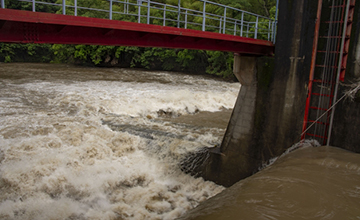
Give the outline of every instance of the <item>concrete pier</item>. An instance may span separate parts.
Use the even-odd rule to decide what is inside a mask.
[[[197,170],[204,178],[225,186],[230,186],[238,181],[255,173],[262,164],[272,158],[281,155],[285,150],[301,140],[302,127],[308,90],[309,77],[312,54],[317,7],[318,1],[310,0],[289,0],[279,2],[279,21],[275,52],[275,57],[251,57],[235,55],[234,60],[234,73],[242,85],[224,138],[221,147],[211,150],[209,159]],[[359,133],[360,121],[360,91],[355,101],[345,100],[338,104],[335,113],[333,132],[330,144],[339,147],[360,153],[360,137]],[[353,28],[345,83],[360,81],[360,32],[358,28]],[[358,27],[360,23],[360,1],[355,5],[355,17],[353,26]],[[341,85],[339,95],[349,87]]]
[[[204,178],[225,186],[230,186],[241,179],[251,175],[258,170],[262,163],[282,153],[289,147],[300,140],[306,98],[313,39],[317,5],[317,1],[309,0],[291,0],[287,1],[280,1],[279,10],[279,22],[277,40],[275,51],[276,57],[249,57],[235,55],[234,72],[242,86],[229,123],[224,139],[220,148],[213,151],[209,159],[201,170]]]

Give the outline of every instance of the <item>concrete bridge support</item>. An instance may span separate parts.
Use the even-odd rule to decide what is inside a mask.
[[[236,182],[256,172],[263,162],[281,154],[289,147],[300,140],[306,99],[315,23],[317,5],[317,1],[309,0],[290,0],[279,2],[279,22],[275,53],[276,57],[247,57],[235,55],[234,73],[238,78],[242,85],[235,107],[222,144],[220,148],[212,151],[209,159],[201,170],[204,178],[229,187]]]
[[[242,179],[253,174],[263,163],[274,157],[281,155],[285,150],[301,140],[302,127],[308,90],[308,86],[317,8],[318,1],[310,0],[288,0],[279,2],[279,21],[275,52],[275,57],[249,57],[235,55],[234,72],[242,85],[225,135],[221,147],[211,150],[209,158],[196,172],[200,173],[204,178],[225,186],[230,186]],[[360,120],[360,90],[354,102],[346,100],[341,102],[336,108],[331,145],[347,149],[356,152],[360,152],[360,138],[359,134]],[[353,27],[348,63],[346,82],[357,81],[360,76],[359,70],[360,48],[360,30]],[[358,27],[360,23],[360,4],[358,1],[355,6],[355,13],[354,26]],[[348,87],[341,87],[342,91]]]
[[[252,168],[256,162],[252,156],[251,149],[251,145],[247,144],[251,142],[254,131],[254,120],[256,108],[257,83],[256,68],[256,57],[240,56],[235,53],[234,60],[234,74],[242,85],[229,123],[221,147],[221,166],[227,166],[229,170],[226,175],[228,177],[233,174],[235,179],[240,174],[244,177],[252,174]]]

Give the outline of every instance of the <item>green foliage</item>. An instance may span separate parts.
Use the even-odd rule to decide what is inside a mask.
[[[207,51],[208,59],[209,64],[206,70],[207,73],[224,77],[224,78],[229,77],[233,74],[233,62],[234,62],[232,53],[229,53],[217,51]]]
[[[6,8],[13,9],[25,10],[32,11],[32,4],[31,2],[27,2],[16,0],[6,0],[5,2]],[[40,12],[47,12],[56,13],[59,9],[60,7],[47,4],[36,4],[35,11]],[[55,0],[42,0],[42,2],[50,3],[54,3],[57,1]]]
[[[176,61],[180,63],[185,68],[191,66],[193,60],[195,59],[196,51],[191,51],[186,49],[178,52]]]
[[[215,2],[230,6],[236,8],[251,12],[257,14],[268,17],[271,17],[270,11],[272,7],[276,6],[276,0],[212,0]]]
[[[76,45],[75,48],[74,54],[74,58],[82,61],[89,62],[89,61],[96,65],[100,64],[101,63],[109,56],[113,54],[115,50],[115,46],[104,46],[90,45],[92,46],[84,45]]]
[[[12,61],[12,58],[15,54],[15,49],[12,44],[0,43],[0,61],[5,62],[7,63]]]
[[[16,44],[4,43],[0,43],[0,62],[50,62],[52,58],[51,52],[50,54],[50,49],[51,45],[45,44],[39,45],[41,44]]]
[[[172,49],[166,49],[156,48],[156,49],[154,52],[154,56],[156,56],[159,63],[160,61],[161,65],[161,66],[163,70],[165,70],[169,71],[174,69],[176,65],[175,61],[177,54],[176,55],[176,50]]]
[[[52,44],[51,50],[55,56],[53,62],[58,63],[69,63],[74,62],[74,58],[73,55],[75,48],[73,45],[66,45],[58,44],[54,44],[53,46]]]

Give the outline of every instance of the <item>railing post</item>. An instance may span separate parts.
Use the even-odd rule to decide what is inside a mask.
[[[180,28],[180,20],[181,6],[181,0],[178,0],[178,12],[177,23],[177,27]]]
[[[138,1],[138,23],[141,23],[141,8],[142,0],[138,0],[137,3]]]
[[[277,0],[276,5],[275,19],[273,27],[273,31],[272,29],[273,33],[272,33],[273,35],[273,43],[275,43],[276,39],[277,26],[278,14],[279,0]]]
[[[129,14],[129,0],[126,0],[126,14]]]
[[[223,34],[225,34],[226,30],[226,17],[227,9],[225,6],[224,11],[224,17],[223,30]]]
[[[241,26],[240,35],[242,38],[243,34],[243,30],[244,18],[244,12],[242,12],[241,21]]]
[[[109,19],[112,20],[112,0],[110,0],[109,3],[110,3],[109,14]]]
[[[147,24],[150,24],[150,0],[147,0]]]
[[[256,20],[255,29],[254,38],[257,39],[258,29],[258,21],[259,17],[257,15]]]
[[[222,29],[222,19],[220,16],[219,23],[219,33],[221,33]]]
[[[74,0],[74,8],[75,6],[74,11],[74,15],[77,16],[77,0]]]
[[[124,9],[124,14],[128,14],[129,0],[125,0],[127,1],[124,1],[124,7],[123,5]]]
[[[269,18],[268,31],[268,41],[270,41],[271,37],[270,32],[271,34],[271,21]]]
[[[35,4],[35,0],[32,0],[32,11],[35,12],[36,11]]]
[[[5,8],[5,4],[4,0],[1,0],[1,8],[5,9],[3,8]]]
[[[62,0],[62,7],[63,15],[66,15],[66,0]]]
[[[237,32],[236,28],[237,30],[237,20],[235,20],[234,29],[234,37],[236,34],[236,30]]]
[[[206,27],[205,29],[206,21],[206,0],[204,0],[203,7],[203,18],[202,31],[205,31]]]
[[[187,29],[187,20],[188,10],[186,10],[185,13],[185,29]]]
[[[248,21],[247,28],[246,37],[249,37],[249,30],[250,26]]]
[[[269,40],[273,42],[273,22],[271,22],[271,31],[270,29],[271,36],[271,40]]]
[[[272,22],[272,42],[275,43],[276,31],[276,20]]]
[[[166,3],[164,6],[163,19],[163,26],[166,26]]]

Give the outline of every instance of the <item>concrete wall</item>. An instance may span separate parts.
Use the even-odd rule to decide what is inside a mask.
[[[221,147],[214,150],[209,159],[202,169],[203,177],[225,186],[229,186],[257,171],[262,162],[279,155],[286,149],[300,140],[306,98],[316,13],[317,1],[309,0],[288,0],[279,2],[279,22],[277,40],[275,52],[275,58],[242,58],[238,61],[241,67],[241,59],[246,60],[247,67],[242,69],[252,70],[245,78],[250,78],[250,82],[242,86]],[[240,81],[245,79],[240,77]]]
[[[339,147],[359,153],[360,153],[360,94],[358,94],[358,98],[353,101],[349,100],[345,100],[340,102],[336,107],[334,121],[334,125],[330,144]],[[360,29],[357,27],[360,27],[360,2],[357,1],[355,9],[355,15],[352,30],[349,55],[347,66],[347,69],[345,79],[345,84],[349,84],[360,81]],[[344,86],[340,86],[339,96],[340,98],[349,87]]]
[[[279,24],[274,58],[268,57],[245,57],[235,56],[234,73],[243,85],[241,89],[221,147],[211,151],[209,158],[200,170],[204,178],[229,187],[236,182],[256,172],[263,162],[281,154],[292,145],[300,141],[307,93],[314,34],[317,7],[318,1],[310,0],[288,0],[279,2]],[[331,145],[336,146],[356,152],[360,152],[360,93],[355,101],[344,100],[336,107],[333,132],[332,131]],[[353,26],[346,77],[347,83],[360,80],[360,28],[360,2],[357,2],[355,11],[356,15]],[[341,85],[339,96],[348,88]]]
[[[237,180],[240,178],[244,178],[252,174],[257,162],[254,158],[250,145],[254,131],[254,121],[256,106],[257,87],[256,72],[256,57],[243,57],[235,56],[234,63],[234,72],[242,85],[224,138],[222,145],[219,149],[221,153],[213,156],[212,161],[212,169],[207,170],[208,180],[209,178],[223,185],[231,185],[233,180]]]

